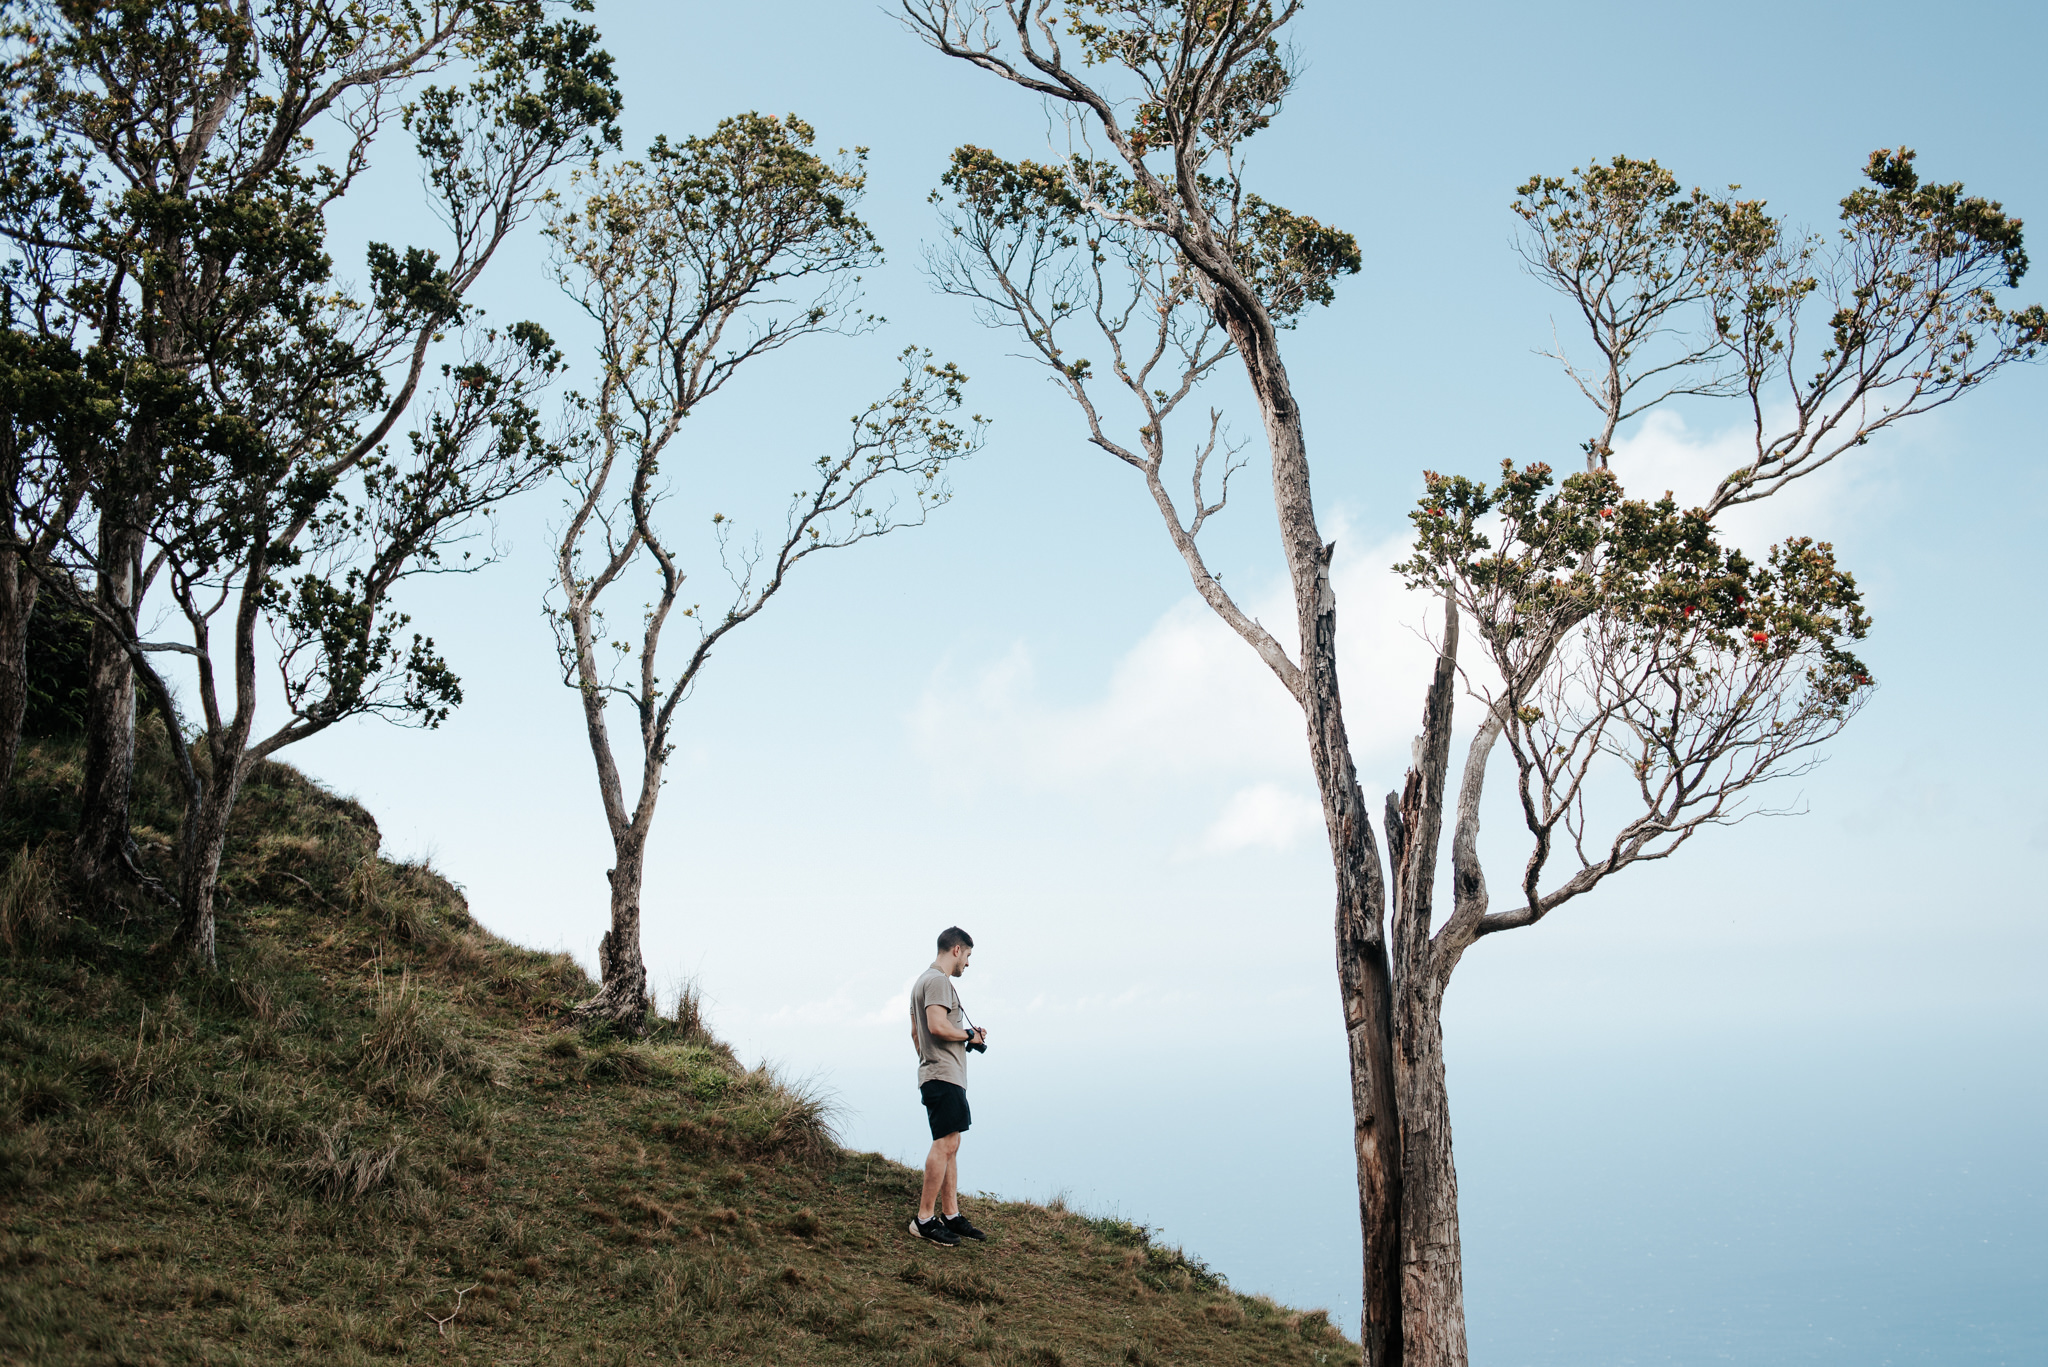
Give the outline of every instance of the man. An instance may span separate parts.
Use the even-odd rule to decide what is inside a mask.
[[[949,927],[937,937],[938,957],[915,983],[910,994],[911,1036],[919,1058],[918,1079],[933,1141],[926,1160],[919,1212],[909,1227],[914,1235],[944,1247],[956,1247],[962,1238],[986,1239],[959,1211],[957,1157],[961,1135],[972,1123],[966,1095],[965,1046],[986,1044],[987,1031],[968,1029],[952,980],[965,973],[974,946],[971,937],[959,927]]]

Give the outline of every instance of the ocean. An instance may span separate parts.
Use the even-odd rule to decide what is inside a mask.
[[[1512,1040],[1450,1039],[1471,1358],[1490,1367],[1626,1367],[1734,1362],[1867,1367],[2019,1367],[2048,1361],[2048,1110],[2040,1038],[1987,1026],[1971,1050],[1952,1047],[1971,1033],[1954,1024],[1931,1040],[1867,1029],[1730,1031],[1711,1039],[1579,1039],[1565,1048],[1539,1028]],[[972,1062],[975,1124],[962,1148],[963,1186],[1015,1198],[1065,1197],[1077,1209],[1141,1221],[1227,1275],[1235,1289],[1329,1311],[1351,1333],[1358,1327],[1360,1253],[1341,1047],[1268,1058],[1185,1050],[1168,1035],[1119,1041],[1082,1066],[1016,1038]],[[910,1162],[922,1161],[922,1119],[908,1068],[837,1073],[847,1141]]]

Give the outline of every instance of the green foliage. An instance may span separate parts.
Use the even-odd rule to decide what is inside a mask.
[[[180,765],[210,847],[246,762],[362,712],[435,726],[461,698],[454,672],[390,601],[397,585],[416,573],[478,567],[491,555],[443,558],[498,503],[547,476],[559,459],[534,406],[560,360],[539,327],[481,328],[464,301],[502,242],[538,200],[559,163],[616,139],[617,90],[593,29],[543,0],[419,7],[406,0],[331,5],[295,0],[238,8],[204,0],[121,0],[109,5],[13,5],[0,22],[9,49],[0,135],[1,388],[20,403],[11,451],[14,525],[26,527],[46,593],[66,598],[122,644],[158,705],[175,714],[178,694],[157,670],[172,658],[143,649],[136,606],[95,600],[94,580],[145,560],[187,638],[150,646],[251,658],[255,630],[267,619],[282,653],[286,721],[268,736],[252,736],[258,682],[248,669],[194,691],[204,763]],[[337,278],[327,239],[329,210],[389,148],[390,107],[409,94],[402,111],[447,239],[445,250],[370,243],[363,288]],[[212,847],[186,860],[190,942],[209,954]],[[440,388],[395,458],[387,439],[438,375]],[[446,87],[423,82],[458,57],[469,79]]]
[[[1334,282],[1339,275],[1358,274],[1363,261],[1355,236],[1247,194],[1233,261],[1260,295],[1271,315],[1290,324],[1310,305],[1328,306],[1334,299]]]
[[[1965,195],[1961,184],[1922,185],[1910,149],[1873,152],[1863,173],[1869,184],[1841,200],[1840,227],[1832,240],[1798,233],[1767,213],[1762,201],[1683,190],[1674,175],[1656,162],[1617,157],[1562,177],[1536,176],[1520,187],[1513,208],[1524,223],[1523,254],[1533,273],[1569,298],[1600,358],[1594,366],[1565,361],[1568,372],[1604,416],[1602,430],[1586,447],[1596,466],[1608,460],[1617,425],[1676,395],[1748,398],[1756,458],[1726,475],[1707,511],[1767,496],[1904,418],[1952,401],[2009,363],[2034,359],[2048,341],[2048,314],[2039,306],[2007,307],[1994,291],[2017,286],[2027,267],[2020,224],[1995,201]],[[1800,352],[1801,325],[1809,316],[1821,348]],[[1792,417],[1777,431],[1771,409],[1786,405]]]
[[[1462,478],[1426,473],[1427,492],[1410,518],[1419,538],[1414,556],[1398,568],[1409,584],[1480,606],[1476,623],[1500,660],[1520,660],[1529,643],[1545,646],[1594,616],[1617,629],[1627,648],[1652,652],[1687,670],[1736,669],[1739,661],[1804,663],[1816,706],[1845,709],[1870,682],[1867,669],[1848,647],[1868,634],[1869,621],[1852,577],[1836,565],[1830,546],[1802,536],[1772,547],[1763,566],[1717,541],[1711,522],[1697,509],[1681,512],[1668,494],[1654,503],[1626,499],[1616,478],[1606,470],[1568,476],[1553,494],[1549,466],[1503,464],[1501,482],[1491,489]],[[1479,525],[1491,514],[1498,514],[1497,544]]]
[[[1140,156],[1157,146],[1173,146],[1182,129],[1191,124],[1202,134],[1205,156],[1217,150],[1226,154],[1238,143],[1267,128],[1293,81],[1293,70],[1276,34],[1298,5],[1275,6],[1268,0],[1100,0],[1064,6],[1069,28],[1080,41],[1086,66],[1119,66],[1138,76],[1148,96],[1129,117],[1130,140]],[[1189,71],[1220,70],[1223,78],[1211,88],[1187,80]]]
[[[82,733],[84,727],[92,620],[53,595],[41,598],[28,624],[26,658],[28,699],[23,722],[24,736],[49,736]]]
[[[1012,163],[983,148],[967,144],[955,150],[940,186],[932,200],[952,208],[948,228],[973,253],[975,271],[1005,278],[1009,288],[1029,295],[1039,280],[1068,282],[1055,254],[1078,249],[1091,264],[1102,264],[1106,251],[1135,263],[1159,256],[1169,277],[1184,282],[1175,304],[1197,302],[1187,261],[1167,242],[1153,242],[1157,234],[1127,221],[1155,219],[1161,208],[1149,190],[1109,163],[1074,157],[1062,168],[1024,160]],[[1248,194],[1233,194],[1228,185],[1204,178],[1200,188],[1218,208],[1217,232],[1235,264],[1277,322],[1288,327],[1311,305],[1331,304],[1337,276],[1358,273],[1363,262],[1354,236]],[[1081,297],[1068,297],[1043,311],[1054,321],[1080,305]]]
[[[751,112],[722,120],[708,137],[658,138],[643,157],[607,168],[595,162],[576,179],[585,192],[574,210],[557,209],[548,230],[558,249],[563,283],[606,327],[604,395],[616,384],[627,388],[619,407],[600,406],[596,421],[607,440],[620,425],[641,428],[641,440],[715,391],[743,361],[838,319],[846,295],[835,283],[788,314],[777,313],[770,292],[787,281],[851,282],[850,273],[879,261],[879,245],[851,207],[865,186],[865,148],[828,162],[811,151],[815,130],[793,115],[782,119]],[[727,325],[750,304],[765,308],[750,342],[725,351]]]
[[[1487,665],[1475,686],[1516,761],[1523,818],[1537,844],[1522,873],[1523,915],[1537,916],[1636,859],[1663,858],[1704,826],[1741,819],[1758,784],[1803,771],[1810,751],[1839,731],[1870,696],[1873,681],[1852,647],[1870,628],[1857,587],[1827,544],[1795,537],[1771,548],[1761,565],[1721,542],[1703,510],[1680,510],[1669,494],[1654,502],[1627,499],[1613,473],[1599,468],[1554,484],[1549,466],[1504,464],[1496,486],[1430,473],[1416,511],[1417,552],[1396,568],[1412,586],[1438,595],[1478,632]],[[1640,804],[1607,841],[1589,830],[1589,803],[1610,804],[1632,788]],[[1580,863],[1563,885],[1546,892],[1539,883],[1561,826]],[[1593,789],[1605,761],[1620,764],[1629,781],[1604,796]]]
[[[1965,195],[1961,182],[1923,186],[1913,164],[1917,154],[1908,148],[1873,151],[1864,173],[1871,187],[1854,191],[1841,201],[1844,239],[1875,236],[1909,242],[1916,255],[1937,260],[1980,260],[2002,272],[2005,287],[2016,287],[2028,268],[2020,220],[2007,216],[1999,202]]]

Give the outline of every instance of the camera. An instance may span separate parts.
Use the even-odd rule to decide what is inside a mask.
[[[970,1038],[965,1044],[965,1050],[982,1053],[986,1053],[988,1048],[987,1043]]]

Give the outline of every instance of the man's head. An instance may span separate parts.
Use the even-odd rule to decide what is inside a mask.
[[[934,965],[950,976],[957,977],[966,971],[973,947],[973,939],[962,929],[954,925],[941,932],[937,940],[938,957]]]

